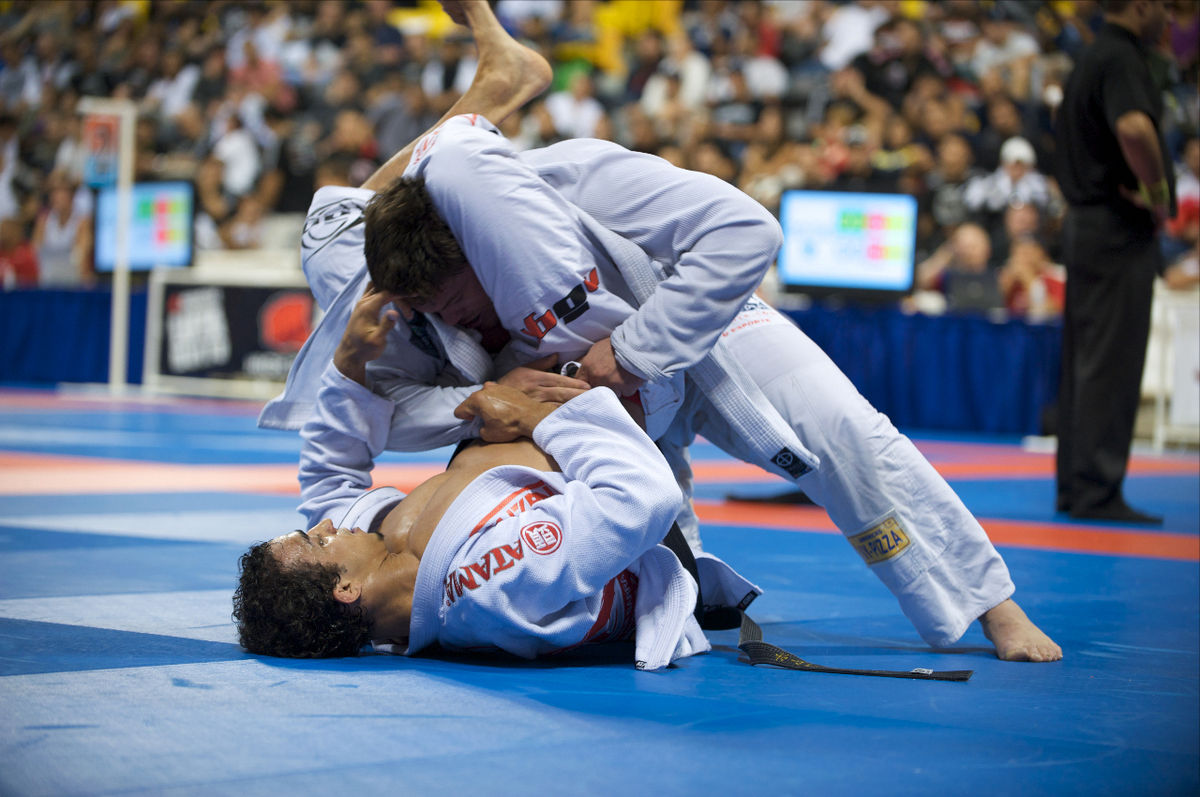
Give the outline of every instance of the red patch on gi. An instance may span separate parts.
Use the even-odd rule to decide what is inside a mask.
[[[520,535],[526,546],[535,553],[541,555],[553,554],[560,546],[562,539],[562,531],[556,524],[546,521],[539,521],[525,526],[520,530]]]

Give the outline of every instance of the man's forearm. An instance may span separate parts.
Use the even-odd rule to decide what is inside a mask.
[[[1139,182],[1145,201],[1157,210],[1166,209],[1170,201],[1170,196],[1162,153],[1159,144],[1157,132],[1151,119],[1144,113],[1135,111],[1124,114],[1117,121],[1116,131],[1118,142],[1125,160]]]

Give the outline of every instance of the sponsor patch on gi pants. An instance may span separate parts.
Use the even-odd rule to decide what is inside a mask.
[[[895,518],[890,517],[861,533],[847,538],[868,565],[873,565],[896,557],[910,545],[910,540]]]

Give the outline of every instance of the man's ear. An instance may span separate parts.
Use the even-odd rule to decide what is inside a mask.
[[[346,604],[352,604],[358,601],[361,595],[361,587],[358,583],[343,579],[335,587],[333,595],[339,602]]]

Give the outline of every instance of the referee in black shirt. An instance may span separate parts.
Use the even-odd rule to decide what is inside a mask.
[[[1150,321],[1153,284],[1162,262],[1157,230],[1174,211],[1173,176],[1161,131],[1162,91],[1151,78],[1148,46],[1160,40],[1169,12],[1163,0],[1101,0],[1106,24],[1079,58],[1068,81],[1056,124],[1056,173],[1069,207],[1063,234],[1064,257],[1068,271],[1063,331],[1062,376],[1059,403],[1057,466],[1057,509],[1074,517],[1158,525],[1162,518],[1135,510],[1126,503],[1122,491],[1138,406]]]

